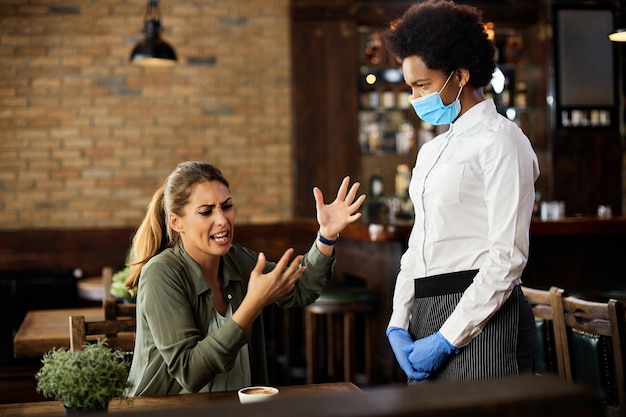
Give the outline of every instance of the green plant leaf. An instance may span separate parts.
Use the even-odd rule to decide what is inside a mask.
[[[125,359],[125,354],[121,349],[113,350],[109,348],[106,338],[85,345],[84,350],[71,352],[65,348],[56,348],[46,353],[42,359],[42,367],[35,376],[37,383],[36,391],[47,397],[61,401],[66,407],[76,410],[101,409],[106,408],[110,400],[116,397],[123,399],[129,399],[124,395],[127,389],[132,388],[132,384],[128,380],[129,364]]]
[[[130,270],[130,266],[127,266],[121,270],[117,271],[112,277],[112,281],[110,291],[111,295],[117,298],[125,299],[129,301],[134,303],[136,299],[136,291],[134,291],[132,295],[126,288],[125,285],[125,281],[127,277]]]

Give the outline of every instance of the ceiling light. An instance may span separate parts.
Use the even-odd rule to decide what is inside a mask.
[[[492,84],[493,91],[497,94],[501,94],[504,89],[506,81],[506,77],[498,66],[497,65],[492,75],[491,86]]]
[[[626,42],[626,29],[622,28],[621,29],[617,29],[615,32],[608,35],[609,39],[614,42]]]
[[[167,67],[172,66],[177,62],[177,57],[173,48],[166,42],[161,39],[160,34],[163,30],[160,20],[159,0],[148,0],[144,17],[144,26],[142,32],[145,38],[136,44],[131,53],[130,60],[131,64],[140,66],[151,67]]]

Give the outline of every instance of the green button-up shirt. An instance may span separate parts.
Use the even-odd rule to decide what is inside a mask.
[[[248,343],[252,384],[266,384],[268,379],[263,320],[262,315],[257,318],[249,332],[245,332],[231,319],[214,332],[208,334],[209,325],[216,313],[212,301],[212,293],[199,267],[187,253],[180,241],[176,246],[165,250],[154,257],[143,267],[137,293],[137,328],[135,348],[129,378],[134,386],[129,392],[130,396],[177,394],[184,389],[189,392],[196,392],[204,387],[217,374],[229,371],[241,347]],[[276,304],[284,308],[311,304],[320,294],[322,289],[331,277],[335,258],[323,256],[314,243],[303,259],[306,270],[296,285],[295,290]],[[246,293],[250,274],[257,262],[257,253],[233,243],[229,252],[222,257],[220,266],[223,278],[223,292],[235,312]],[[268,262],[264,272],[269,272],[275,267],[275,263]]]

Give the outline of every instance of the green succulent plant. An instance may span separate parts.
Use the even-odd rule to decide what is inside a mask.
[[[130,400],[125,394],[126,389],[131,388],[132,384],[128,381],[129,365],[122,350],[113,350],[109,348],[106,339],[101,339],[96,342],[85,345],[84,350],[80,351],[70,351],[65,348],[56,348],[46,353],[42,359],[42,367],[35,376],[37,383],[36,390],[46,397],[61,401],[67,409],[76,410],[106,410],[111,399],[118,397],[122,400]]]
[[[126,288],[124,284],[129,272],[130,268],[131,267],[127,266],[113,274],[112,279],[110,291],[111,295],[119,299],[123,299],[128,301],[135,304],[136,298],[136,291],[129,292]]]

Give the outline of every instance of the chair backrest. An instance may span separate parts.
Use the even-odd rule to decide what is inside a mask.
[[[103,307],[104,311],[105,319],[109,320],[113,320],[121,318],[136,318],[136,303],[129,303],[119,302],[112,297],[105,297],[103,301]]]
[[[524,295],[531,305],[535,319],[535,323],[537,335],[537,347],[535,355],[535,373],[540,375],[543,374],[556,374],[564,378],[564,362],[562,352],[562,343],[561,338],[557,335],[554,323],[554,317],[553,300],[557,295],[558,288],[553,287],[548,290],[539,289],[522,286],[522,290]]]
[[[86,322],[84,316],[69,316],[70,340],[70,351],[82,350],[85,344],[93,341],[97,339],[107,338],[109,347],[113,349],[121,349],[126,352],[133,352],[135,343],[136,321],[134,318],[128,318],[111,320],[93,321]]]
[[[562,307],[559,312],[555,312],[555,324],[562,340],[566,379],[588,385],[597,390],[606,406],[609,415],[626,416],[626,383],[625,379],[626,319],[622,301],[611,299],[606,302],[591,301],[563,294],[561,301]]]
[[[136,303],[130,303],[118,302],[112,295],[110,291],[111,289],[113,273],[114,273],[113,268],[109,267],[104,267],[102,271],[103,299],[103,303],[104,315],[106,320],[113,320],[121,317],[130,318],[136,318]]]

